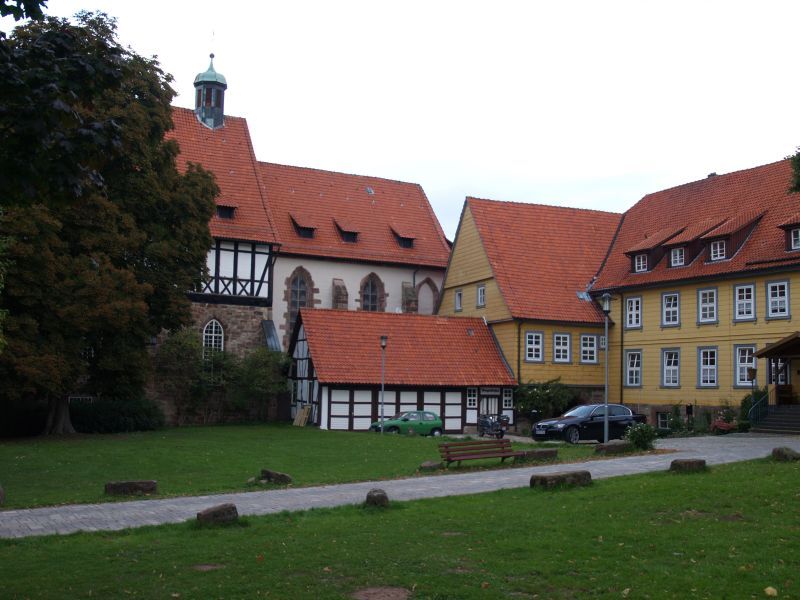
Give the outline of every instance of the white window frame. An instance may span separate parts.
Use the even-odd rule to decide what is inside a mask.
[[[203,353],[203,359],[207,358],[212,351],[224,352],[224,330],[220,322],[216,319],[212,319],[204,326],[202,339]]]
[[[486,303],[486,288],[485,284],[479,284],[477,288],[476,297],[476,306],[480,308],[485,307]]]
[[[718,357],[718,349],[715,347],[700,347],[698,350],[698,378],[697,387],[703,388],[706,387],[718,388],[718,368],[719,364]]]
[[[626,306],[625,329],[638,329],[642,327],[642,297],[630,297],[626,299]]]
[[[726,257],[726,240],[722,239],[723,240],[715,240],[710,243],[710,260],[715,261],[724,260]]]
[[[543,362],[544,358],[544,336],[543,332],[533,331],[527,331],[525,334],[525,362]]]
[[[734,308],[733,321],[751,321],[756,319],[755,292],[755,284],[742,284],[734,286]],[[747,308],[749,305],[749,311],[740,316],[740,307]],[[740,292],[749,292],[749,298],[741,296]]]
[[[473,387],[471,388],[467,388],[466,395],[466,407],[469,409],[477,409],[478,405],[478,388]]]
[[[571,363],[571,335],[568,333],[553,333],[553,363]]]
[[[747,376],[747,368],[755,368],[757,363],[755,357],[756,345],[734,345],[734,375],[735,379],[734,384],[735,387],[744,387],[751,388],[754,384]],[[742,361],[743,357],[747,357],[748,361]]]
[[[502,409],[513,409],[513,389],[509,388],[503,388],[502,405]]]
[[[598,364],[598,336],[593,334],[581,334],[580,339],[580,362],[584,364]]]
[[[790,232],[790,250],[800,250],[800,228],[793,228]]]
[[[675,388],[680,387],[680,350],[677,348],[666,348],[662,350],[662,387],[666,387]]]
[[[634,258],[634,272],[646,272],[648,269],[648,258],[647,254],[637,254]]]
[[[669,429],[669,418],[670,414],[666,412],[656,412],[656,423],[657,429]]]
[[[459,289],[455,291],[454,296],[454,311],[462,311],[463,291]]]
[[[789,308],[790,304],[789,287],[789,281],[783,281],[767,282],[766,286],[767,308],[767,319],[782,319],[790,317]],[[779,290],[783,287],[783,294],[773,297],[773,290]],[[782,310],[773,310],[782,306]]]
[[[714,323],[718,323],[718,293],[717,288],[704,288],[697,291],[698,296],[697,319],[698,324]]]
[[[670,265],[673,267],[684,266],[685,262],[685,248],[681,246],[681,247],[672,248],[670,254]]]
[[[680,325],[680,296],[679,292],[669,292],[667,293],[662,293],[662,316],[661,323],[662,327],[672,327]],[[669,302],[669,299],[675,299],[674,306],[668,306]]]
[[[625,387],[642,387],[642,350],[629,350],[625,352]]]

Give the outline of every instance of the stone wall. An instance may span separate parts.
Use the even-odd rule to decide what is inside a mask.
[[[224,350],[240,356],[252,349],[263,346],[265,342],[262,326],[262,320],[273,318],[269,307],[241,306],[222,304],[203,304],[195,302],[192,306],[193,325],[201,336],[205,326],[211,319],[215,319],[221,324],[224,334]]]

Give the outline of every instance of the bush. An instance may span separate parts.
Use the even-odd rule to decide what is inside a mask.
[[[681,432],[686,429],[686,425],[681,415],[681,405],[676,404],[672,408],[668,423],[669,429],[674,433]]]
[[[165,421],[163,413],[155,403],[143,396],[130,399],[106,398],[101,398],[91,402],[73,402],[70,406],[71,417],[73,425],[77,431],[84,433],[111,433],[154,430],[163,427]]]
[[[656,429],[650,425],[645,423],[637,423],[627,428],[624,436],[635,448],[643,450],[648,450],[653,448],[653,442],[658,436]]]
[[[561,415],[571,405],[575,402],[575,395],[571,389],[565,385],[558,378],[543,382],[529,382],[518,387],[514,393],[516,411],[522,415],[530,415],[534,410],[538,412],[537,418],[544,418]]]
[[[744,433],[748,432],[750,430],[751,424],[749,421],[745,420],[740,420],[738,423],[738,431]]]
[[[753,397],[753,393],[751,392],[743,397],[740,403],[739,420],[747,420],[749,417],[749,413],[754,402]],[[755,396],[756,401],[762,398],[767,392],[767,387],[760,389],[756,389]]]

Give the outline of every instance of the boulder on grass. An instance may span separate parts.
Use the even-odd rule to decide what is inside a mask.
[[[430,472],[440,470],[444,465],[440,462],[436,461],[424,461],[419,467],[419,471],[424,472]]]
[[[558,448],[547,448],[543,449],[522,450],[523,455],[517,458],[516,461],[523,462],[529,462],[554,459],[557,458]]]
[[[670,471],[682,473],[699,472],[705,471],[707,467],[705,459],[676,459],[671,462]]]
[[[292,484],[292,477],[287,474],[267,469],[262,469],[261,474],[261,480],[265,480],[272,483],[283,484]]]
[[[369,506],[384,507],[388,507],[389,503],[388,495],[384,490],[375,488],[369,491],[366,497],[365,505]]]
[[[591,473],[585,469],[580,471],[558,472],[532,475],[530,479],[530,488],[541,487],[547,489],[563,486],[584,486],[592,484]]]
[[[234,522],[238,520],[238,511],[236,505],[232,503],[226,503],[211,507],[197,513],[197,522],[204,525],[211,524],[222,524]]]
[[[800,460],[800,453],[790,448],[786,447],[777,447],[772,450],[772,458],[775,460],[784,462],[795,461]]]
[[[109,482],[105,484],[105,495],[135,495],[152,494],[157,493],[157,482],[153,480],[141,480],[139,481],[125,481]]]
[[[600,443],[595,446],[595,454],[602,455],[612,455],[625,453],[633,450],[633,446],[628,440],[611,440],[606,443]]]

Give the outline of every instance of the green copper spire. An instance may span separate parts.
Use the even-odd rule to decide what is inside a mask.
[[[211,61],[207,70],[197,75],[194,81],[195,86],[201,83],[211,82],[220,84],[226,88],[227,84],[225,77],[221,74],[216,72],[213,65],[213,60],[215,56],[212,52],[210,56]]]
[[[215,71],[213,64],[214,54],[210,54],[211,61],[207,70],[197,75],[194,81],[195,93],[195,113],[200,122],[210,128],[215,129],[224,126],[224,97],[227,84],[225,77]]]

